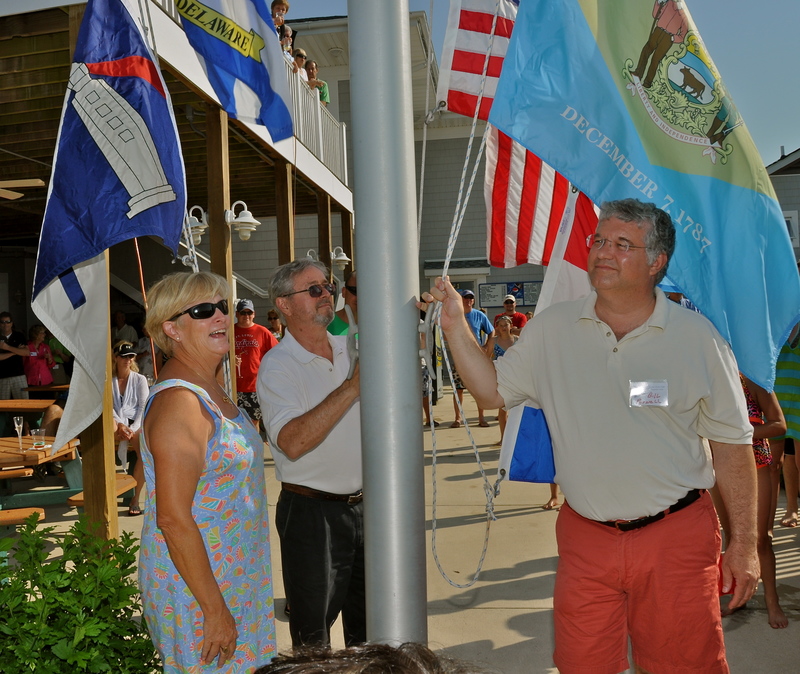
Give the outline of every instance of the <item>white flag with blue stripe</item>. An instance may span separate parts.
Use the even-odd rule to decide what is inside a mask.
[[[138,236],[155,235],[176,252],[186,206],[185,173],[172,106],[161,74],[143,35],[140,13],[130,0],[89,0],[78,36],[62,114],[37,259],[32,306],[37,316],[76,358],[70,393],[54,446],[58,448],[82,431],[101,414],[106,372],[109,309],[105,250],[115,244]]]
[[[209,80],[224,110],[232,117],[245,122],[266,126],[274,142],[293,136],[290,95],[286,64],[269,8],[264,0],[176,0],[175,6],[182,18],[183,27],[190,43],[200,57]]]

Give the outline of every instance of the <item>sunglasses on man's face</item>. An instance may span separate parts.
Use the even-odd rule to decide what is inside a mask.
[[[218,308],[224,315],[228,315],[229,311],[227,298],[216,303],[206,302],[195,305],[173,316],[168,320],[173,321],[186,313],[193,319],[198,320],[211,318],[215,313]]]
[[[305,289],[296,291],[281,296],[283,297],[287,297],[301,293],[308,292],[311,298],[315,299],[321,297],[324,291],[327,291],[329,295],[333,296],[335,292],[335,286],[330,283],[325,283],[323,284],[315,284]]]
[[[253,314],[254,312],[253,311],[246,310],[244,311],[237,312],[241,315],[246,316],[254,315]]]
[[[348,290],[352,295],[357,296],[357,286],[345,285],[344,288]]]

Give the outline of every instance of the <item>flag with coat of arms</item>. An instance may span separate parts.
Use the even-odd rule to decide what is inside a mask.
[[[668,270],[668,282],[689,298],[730,343],[744,375],[771,391],[777,354],[800,315],[800,282],[786,224],[763,163],[683,0],[613,0],[552,0],[521,3],[488,121],[553,166],[596,203],[629,197],[653,202],[671,215],[677,231],[676,251]]]
[[[185,173],[176,126],[169,95],[154,56],[145,39],[138,7],[130,0],[89,0],[80,28],[65,98],[39,245],[33,289],[32,309],[58,340],[76,357],[71,388],[54,446],[60,447],[87,427],[101,414],[105,382],[109,318],[108,285],[105,250],[118,243],[139,236],[156,235],[176,253],[186,207]]]

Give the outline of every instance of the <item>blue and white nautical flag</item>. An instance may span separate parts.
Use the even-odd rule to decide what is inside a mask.
[[[117,243],[139,236],[156,235],[176,253],[186,206],[185,174],[174,116],[166,87],[142,32],[140,13],[131,0],[89,0],[78,36],[59,132],[38,252],[32,306],[37,316],[76,358],[71,391],[54,447],[59,447],[89,425],[102,411],[109,324],[108,285],[104,250]]]
[[[275,142],[293,136],[290,93],[285,61],[268,5],[264,0],[176,0],[175,5],[182,18],[188,40],[200,57],[209,80],[223,108],[232,117],[246,122],[265,126]]]
[[[654,202],[672,216],[678,235],[676,252],[667,272],[670,282],[686,295],[731,343],[741,370],[751,379],[771,391],[778,351],[800,316],[800,282],[785,222],[762,161],[682,0],[613,0],[530,0],[521,4],[488,121],[544,160],[597,203],[628,197]]]

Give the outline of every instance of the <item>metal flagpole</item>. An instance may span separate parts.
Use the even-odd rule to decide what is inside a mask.
[[[364,464],[366,584],[369,640],[388,643],[427,642],[424,488],[418,317],[415,300],[419,290],[411,71],[408,1],[348,0],[352,122],[358,283],[362,434]]]

